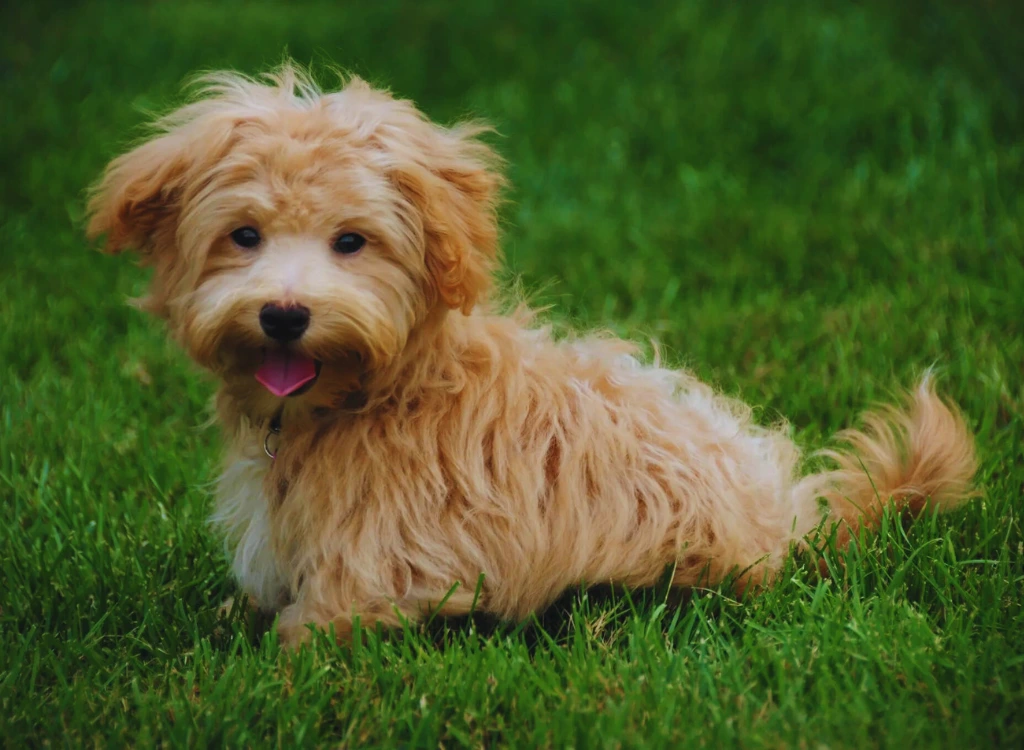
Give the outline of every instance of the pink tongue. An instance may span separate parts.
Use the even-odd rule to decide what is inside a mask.
[[[291,394],[316,377],[316,368],[314,360],[307,356],[284,349],[269,349],[265,351],[264,362],[256,373],[256,379],[272,393],[277,396],[282,397]]]

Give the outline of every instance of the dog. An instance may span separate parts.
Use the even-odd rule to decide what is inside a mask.
[[[204,76],[191,102],[157,121],[148,139],[110,163],[90,194],[88,231],[110,254],[133,248],[152,271],[151,286],[139,305],[160,317],[190,357],[220,380],[215,409],[228,446],[213,519],[225,537],[238,587],[262,610],[276,613],[281,643],[295,647],[318,626],[348,639],[355,620],[385,627],[477,610],[508,619],[525,618],[581,582],[649,586],[668,574],[678,587],[730,583],[740,592],[770,585],[793,549],[811,550],[825,528],[840,545],[878,524],[887,503],[908,514],[954,508],[973,497],[974,441],[959,411],[939,397],[927,375],[902,405],[868,414],[861,429],[842,432],[824,470],[801,475],[802,455],[783,425],[758,426],[747,405],[719,393],[687,372],[640,362],[634,344],[598,333],[556,336],[526,306],[502,315],[492,283],[499,256],[498,206],[504,183],[501,160],[485,142],[483,124],[435,125],[412,104],[350,77],[332,94],[321,91],[306,71],[287,63],[258,79],[227,72]]]

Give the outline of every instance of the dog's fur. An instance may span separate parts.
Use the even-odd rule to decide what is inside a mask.
[[[280,610],[279,632],[288,644],[307,638],[310,623],[348,633],[354,618],[391,625],[432,612],[466,613],[483,574],[477,607],[504,617],[523,618],[578,582],[650,585],[669,567],[678,586],[720,582],[732,573],[739,589],[770,583],[788,551],[827,520],[839,522],[839,540],[876,523],[886,502],[916,513],[930,500],[943,510],[967,500],[975,467],[972,439],[957,411],[940,400],[927,377],[908,397],[906,407],[868,416],[864,429],[840,434],[846,449],[829,453],[834,469],[799,477],[800,452],[783,429],[757,426],[748,407],[713,391],[687,373],[639,364],[629,343],[596,335],[557,341],[523,309],[512,317],[495,313],[489,286],[497,257],[496,203],[502,183],[499,160],[478,137],[485,128],[470,123],[446,129],[430,123],[410,104],[353,78],[337,93],[323,94],[301,70],[287,64],[261,82],[233,74],[208,75],[197,99],[158,122],[154,137],[112,162],[91,196],[89,234],[106,236],[106,251],[138,250],[155,272],[144,306],[161,317],[190,355],[222,380],[216,403],[228,446],[214,517],[228,539],[240,588],[267,610]],[[296,348],[323,363],[320,377],[309,392],[285,400],[272,395],[253,378],[267,341],[257,320],[264,303],[306,305],[313,320]],[[369,242],[356,256],[337,255],[330,244],[340,231],[362,233]],[[257,226],[266,240],[257,250],[240,250],[228,236],[242,225]],[[280,411],[283,428],[275,461],[263,454],[269,421]]]

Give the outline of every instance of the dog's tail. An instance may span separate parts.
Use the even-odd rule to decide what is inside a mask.
[[[841,447],[820,452],[836,464],[835,469],[805,478],[802,483],[805,498],[811,494],[827,500],[830,519],[842,522],[837,534],[838,542],[844,543],[861,528],[872,530],[877,528],[885,507],[891,502],[897,511],[917,515],[930,503],[940,512],[956,508],[977,494],[972,487],[976,464],[973,438],[959,410],[941,399],[935,392],[933,379],[929,373],[905,399],[903,407],[887,407],[865,415],[861,428],[845,430],[835,436]]]

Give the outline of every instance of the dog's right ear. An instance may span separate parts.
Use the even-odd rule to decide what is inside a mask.
[[[130,248],[147,255],[153,252],[176,227],[182,192],[189,163],[187,143],[181,133],[172,131],[147,142],[113,160],[106,169],[102,178],[90,191],[88,206],[89,221],[87,231],[90,240],[105,234],[104,252],[114,254]]]

